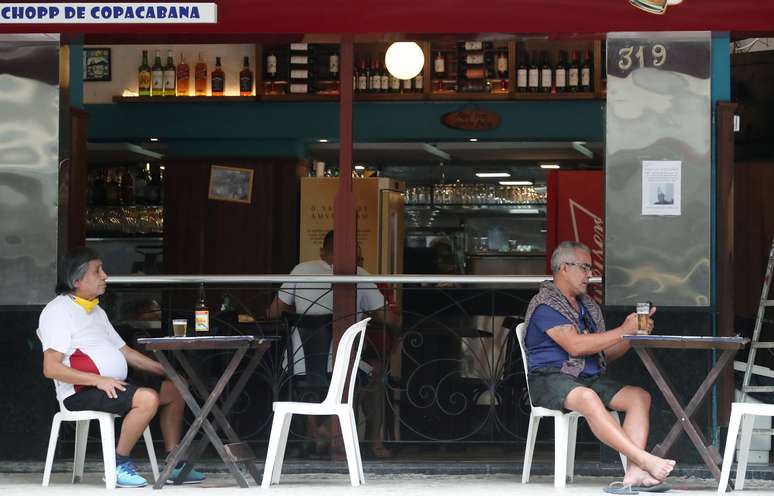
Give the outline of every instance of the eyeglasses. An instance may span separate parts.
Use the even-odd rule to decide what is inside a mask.
[[[583,271],[587,273],[591,273],[592,271],[592,265],[587,263],[569,262],[565,262],[565,265],[576,266]]]

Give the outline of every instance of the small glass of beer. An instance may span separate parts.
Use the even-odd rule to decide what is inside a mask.
[[[650,317],[651,303],[649,302],[640,302],[636,304],[637,324],[637,335],[644,335],[648,334],[648,325]]]
[[[173,333],[175,337],[185,337],[187,332],[187,319],[174,319],[172,322],[173,329]]]

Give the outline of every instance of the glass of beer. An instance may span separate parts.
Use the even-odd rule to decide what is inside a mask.
[[[173,333],[175,337],[185,337],[187,332],[187,319],[175,319],[172,321]]]
[[[651,303],[649,302],[641,302],[636,304],[637,324],[637,335],[644,335],[648,334],[648,325],[650,317]]]

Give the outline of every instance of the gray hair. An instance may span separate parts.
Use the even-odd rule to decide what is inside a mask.
[[[64,294],[69,293],[75,290],[75,283],[84,277],[90,261],[100,259],[99,255],[90,248],[82,247],[77,247],[66,253],[60,262],[58,268],[58,279],[56,289],[56,294]]]
[[[551,268],[553,273],[555,274],[559,272],[562,263],[576,262],[575,255],[575,250],[579,249],[591,255],[591,250],[584,243],[573,241],[563,241],[557,245],[552,254],[551,259]]]

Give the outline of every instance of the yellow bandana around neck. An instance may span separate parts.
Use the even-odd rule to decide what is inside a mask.
[[[87,313],[91,313],[92,310],[97,306],[99,302],[99,298],[95,298],[92,300],[87,300],[77,296],[73,295],[73,299],[75,303],[82,307]]]

